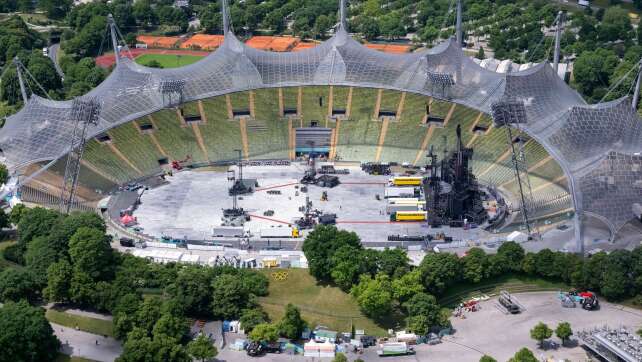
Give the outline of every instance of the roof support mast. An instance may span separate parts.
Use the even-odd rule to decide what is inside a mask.
[[[113,14],[108,14],[108,23],[109,25],[112,44],[114,51],[116,63],[116,65],[119,65],[120,61],[120,54],[118,46],[116,24],[112,15]]]
[[[23,104],[26,104],[28,102],[28,98],[27,94],[23,77],[22,70],[23,65],[18,57],[13,58],[13,62],[16,67],[17,74],[21,93]]]
[[[342,28],[347,31],[347,23],[346,4],[346,0],[340,0],[340,6],[339,11],[340,21],[339,25],[341,29]]]
[[[637,111],[637,106],[639,102],[640,96],[640,89],[642,81],[642,59],[639,63],[639,67],[637,79],[635,88],[632,101],[632,108]]]
[[[560,59],[561,47],[561,38],[562,28],[564,20],[564,13],[561,11],[559,11],[556,20],[555,46],[554,55],[553,67],[556,73],[558,72],[559,63]]]
[[[224,35],[226,35],[231,32],[231,25],[229,13],[229,7],[228,0],[221,0],[222,6],[222,7],[223,29]]]
[[[462,19],[462,0],[457,0],[456,24],[456,40],[459,48],[460,47],[461,47],[463,42],[463,38]]]

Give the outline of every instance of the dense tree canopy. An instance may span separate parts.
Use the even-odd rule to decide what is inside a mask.
[[[0,340],[0,361],[4,362],[21,361],[30,362],[53,361],[57,356],[60,343],[54,334],[51,326],[45,318],[45,310],[39,307],[33,307],[23,301],[16,303],[10,302],[5,304],[0,309],[0,329],[2,332]]]

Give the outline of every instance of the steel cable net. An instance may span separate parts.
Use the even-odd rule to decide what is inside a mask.
[[[252,49],[241,42],[229,31],[221,47],[199,62],[181,68],[165,69],[147,68],[124,57],[108,78],[88,94],[102,101],[99,123],[88,130],[87,137],[94,137],[114,127],[160,110],[165,106],[159,85],[164,81],[179,80],[183,82],[181,100],[185,102],[246,90],[271,87],[318,85],[337,85],[382,88],[416,93],[460,104],[490,114],[492,104],[505,100],[523,102],[527,121],[518,127],[539,142],[558,162],[568,178],[576,210],[589,212],[602,218],[614,233],[632,217],[630,205],[640,198],[640,157],[636,155],[642,151],[642,134],[639,117],[625,99],[593,106],[587,105],[581,97],[557,76],[547,62],[524,71],[504,74],[482,68],[465,55],[452,39],[429,50],[400,55],[384,53],[364,47],[348,35],[342,26],[333,37],[313,48],[291,53],[277,53]],[[0,148],[10,169],[16,169],[36,162],[61,158],[67,153],[73,125],[69,116],[71,102],[54,102],[33,96],[21,111],[7,118],[6,124],[0,132]]]

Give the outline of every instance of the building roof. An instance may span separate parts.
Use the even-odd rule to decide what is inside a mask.
[[[369,87],[411,92],[445,100],[491,114],[494,107],[518,106],[524,110],[519,119],[508,119],[509,124],[519,121],[519,128],[541,144],[559,164],[567,177],[576,215],[590,215],[602,220],[614,234],[634,217],[631,211],[632,204],[642,199],[642,188],[633,181],[642,179],[642,122],[628,98],[589,106],[577,92],[560,79],[548,63],[542,63],[518,72],[500,73],[481,67],[463,53],[453,40],[448,40],[431,49],[405,54],[389,54],[365,47],[350,37],[342,25],[333,37],[313,48],[294,52],[272,52],[256,49],[241,42],[229,30],[218,49],[197,63],[174,69],[147,68],[123,57],[106,80],[83,97],[73,101],[54,101],[42,98],[34,94],[19,112],[7,118],[5,125],[0,131],[0,147],[11,172],[34,163],[59,159],[69,152],[69,143],[74,127],[74,113],[84,101],[95,99],[100,105],[97,123],[88,128],[87,137],[92,138],[112,128],[173,105],[165,94],[180,93],[182,101],[187,102],[240,91],[272,87],[322,85]],[[437,83],[436,74],[448,75],[455,83],[446,88]]]

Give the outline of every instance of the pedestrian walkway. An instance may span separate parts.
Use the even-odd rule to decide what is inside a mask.
[[[122,352],[122,346],[120,342],[110,337],[101,336],[51,323],[53,329],[55,334],[62,343],[61,352],[68,355],[86,358],[97,361],[104,362],[113,362]]]

